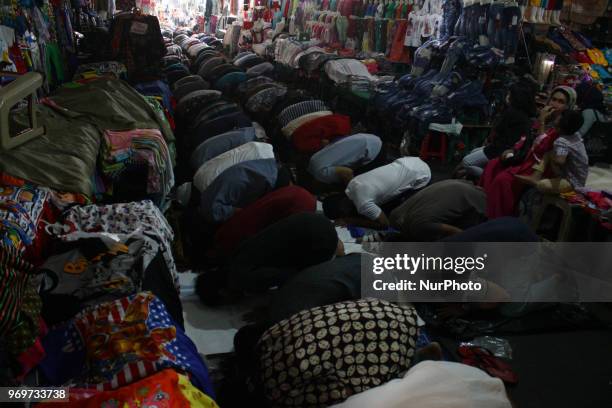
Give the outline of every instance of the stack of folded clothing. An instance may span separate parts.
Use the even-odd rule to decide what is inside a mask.
[[[146,191],[140,191],[146,196],[141,198],[150,198],[160,206],[174,184],[174,177],[169,149],[160,131],[156,129],[136,129],[128,131],[105,131],[101,151],[101,166],[103,175],[107,178],[107,194],[113,196],[114,199],[121,200],[113,194],[119,187],[123,191],[128,191],[125,183],[130,184],[130,177],[126,175],[131,173],[134,168],[144,168],[141,173],[146,179]]]

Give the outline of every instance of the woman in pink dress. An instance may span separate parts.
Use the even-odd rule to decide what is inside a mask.
[[[518,202],[522,193],[527,185],[518,180],[514,175],[531,175],[533,171],[533,165],[541,161],[544,154],[551,149],[555,140],[559,136],[554,126],[563,110],[573,109],[576,99],[576,93],[572,87],[560,86],[553,89],[547,105],[541,109],[536,130],[539,135],[528,149],[523,160],[519,163],[514,163],[519,152],[527,148],[528,140],[528,134],[521,138],[514,147],[514,149],[503,152],[500,157],[489,161],[480,180],[479,184],[484,188],[487,194],[487,215],[489,219],[516,215]]]

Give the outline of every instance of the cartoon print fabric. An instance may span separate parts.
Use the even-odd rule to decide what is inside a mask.
[[[168,268],[174,278],[175,284],[178,291],[178,277],[175,262],[171,251],[174,234],[171,227],[159,209],[149,200],[135,202],[121,203],[101,206],[93,205],[73,207],[66,213],[64,220],[70,231],[67,235],[60,237],[67,241],[81,238],[73,233],[77,231],[96,233],[128,234],[137,233],[147,236],[157,241]],[[147,266],[147,259],[145,259],[145,270]],[[156,250],[153,255],[157,254]]]
[[[85,389],[70,389],[70,401],[65,403],[53,403],[49,405],[55,408],[98,408],[102,407],[113,408],[187,408],[191,407],[204,408],[218,408],[217,404],[208,396],[193,386],[187,377],[171,369],[165,369],[151,376],[116,390],[99,392]]]
[[[31,245],[37,237],[38,225],[43,215],[49,196],[48,191],[32,186],[26,185],[19,187],[0,185],[0,238],[4,246],[10,246],[23,251],[27,245]]]
[[[206,367],[192,342],[171,318],[162,302],[149,292],[142,292],[134,295],[86,309],[65,325],[52,329],[43,340],[43,345],[48,355],[40,366],[51,385],[65,385],[102,390],[115,389],[155,373],[165,368],[173,368],[180,372],[189,374],[192,383],[206,394],[214,397]]]

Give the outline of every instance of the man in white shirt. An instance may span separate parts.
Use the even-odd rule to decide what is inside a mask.
[[[257,142],[249,142],[226,152],[202,164],[194,175],[193,184],[200,192],[204,192],[222,172],[235,165],[246,161],[268,159],[274,159],[274,154],[272,145],[267,143]]]
[[[328,197],[323,203],[325,215],[341,224],[348,224],[370,228],[383,229],[389,227],[389,220],[380,206],[389,202],[410,190],[417,190],[427,185],[431,178],[431,172],[429,166],[418,157],[402,157],[387,165],[375,169],[355,177],[350,181],[345,191],[346,196],[338,195]]]

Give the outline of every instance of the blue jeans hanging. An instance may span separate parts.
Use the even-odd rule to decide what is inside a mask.
[[[504,8],[502,22],[503,26],[502,35],[502,39],[504,46],[504,53],[506,58],[515,56],[518,48],[519,27],[519,23],[521,20],[521,12],[519,7],[514,6]]]
[[[502,49],[503,45],[502,27],[503,29],[502,20],[503,16],[505,7],[501,4],[492,4],[489,9],[488,18],[487,31],[487,35],[489,39],[489,44],[496,48]]]

